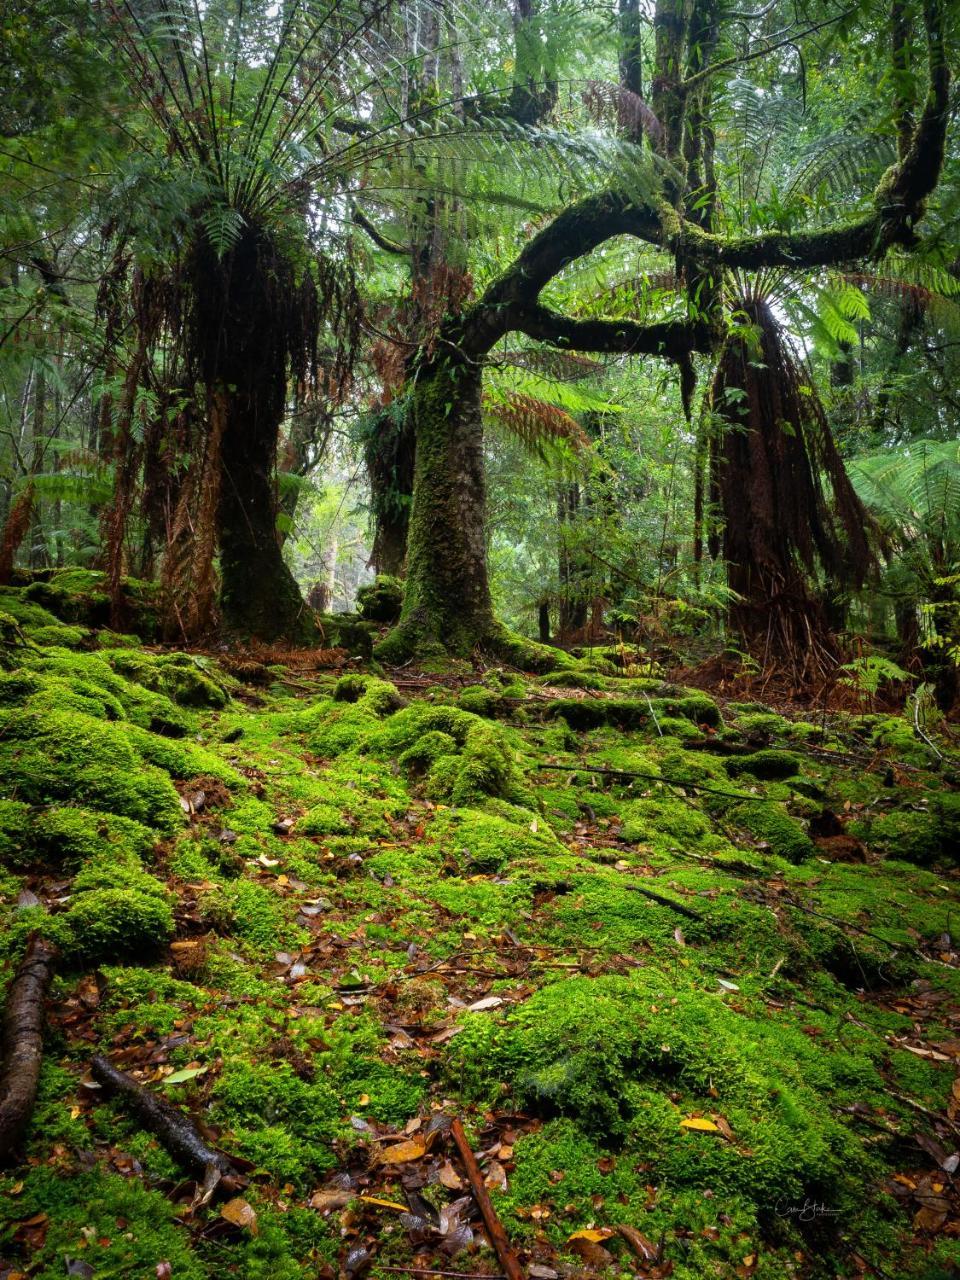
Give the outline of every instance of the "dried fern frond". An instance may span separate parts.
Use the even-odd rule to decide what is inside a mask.
[[[590,448],[590,441],[580,425],[569,413],[555,405],[520,392],[493,393],[485,392],[483,399],[484,410],[515,437],[527,450],[546,462],[549,457],[549,446],[561,443],[580,453]]]
[[[664,136],[663,126],[649,104],[636,93],[621,85],[605,80],[589,80],[582,96],[583,104],[596,124],[612,123],[632,137],[645,133],[655,146],[659,146]]]

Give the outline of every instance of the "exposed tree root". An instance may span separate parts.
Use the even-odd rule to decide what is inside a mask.
[[[209,1202],[218,1187],[225,1191],[236,1189],[240,1175],[229,1159],[206,1145],[187,1116],[149,1091],[127,1074],[114,1067],[106,1057],[98,1055],[91,1060],[92,1075],[107,1093],[115,1094],[146,1128],[157,1137],[169,1154],[179,1163],[202,1179],[203,1190],[199,1203]]]
[[[58,950],[35,933],[29,940],[26,951],[9,989],[3,1019],[3,1066],[0,1072],[0,1164],[7,1163],[25,1131],[33,1110],[42,1060],[42,1041],[44,1021],[44,1000],[54,972]]]

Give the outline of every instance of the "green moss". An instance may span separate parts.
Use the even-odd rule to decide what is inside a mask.
[[[12,1224],[43,1213],[46,1229],[23,1243],[5,1243],[4,1254],[40,1280],[61,1280],[66,1259],[80,1259],[97,1277],[146,1277],[155,1275],[158,1261],[167,1261],[176,1280],[204,1280],[207,1270],[193,1252],[177,1216],[177,1206],[162,1192],[148,1189],[138,1177],[124,1177],[105,1171],[88,1172],[77,1168],[66,1169],[42,1165],[28,1171],[15,1195],[10,1195],[8,1187],[0,1188],[0,1216],[7,1240],[13,1235]]]
[[[502,712],[504,705],[503,696],[481,685],[472,685],[463,689],[458,700],[458,705],[463,709],[479,716],[494,717]]]
[[[538,829],[539,824],[533,814],[527,814],[524,824],[488,813],[466,808],[448,812],[438,816],[430,826],[426,838],[437,841],[444,852],[453,855],[464,875],[480,872],[497,872],[510,864],[524,859],[541,860],[564,853],[564,848],[549,830]]]
[[[0,799],[0,863],[18,865],[28,860],[34,845],[34,837],[31,807],[18,800]]]
[[[673,737],[681,740],[700,740],[702,736],[701,732],[697,726],[689,720],[675,716],[658,716],[657,723],[660,734],[666,737]]]
[[[755,711],[738,715],[733,722],[734,727],[741,733],[745,735],[756,734],[766,734],[772,736],[788,736],[792,728],[791,723],[773,712]]]
[[[736,805],[726,813],[727,819],[745,830],[755,839],[768,847],[772,853],[792,863],[798,863],[814,854],[816,849],[801,823],[789,815],[781,804],[767,801],[754,801]]]
[[[254,1161],[279,1182],[305,1183],[336,1163],[331,1144],[340,1131],[341,1102],[328,1081],[322,1077],[309,1082],[296,1075],[289,1064],[284,1062],[253,1063],[234,1056],[221,1074],[214,1089],[213,1118],[230,1127],[230,1149]]]
[[[956,864],[960,856],[960,794],[944,792],[931,800],[928,808],[922,809],[915,806],[882,814],[871,819],[857,821],[850,826],[852,832],[863,837],[872,848],[888,857],[925,866],[940,862]]]
[[[42,646],[56,646],[71,649],[79,648],[90,634],[88,630],[82,627],[57,624],[33,629],[30,634],[30,638],[33,643]]]
[[[170,940],[174,930],[173,914],[162,886],[157,881],[158,891],[145,892],[143,888],[107,888],[91,889],[78,895],[67,913],[65,920],[71,935],[70,955],[77,960],[100,962],[122,955],[152,956]]]
[[[212,663],[204,658],[186,654],[155,655],[125,650],[114,650],[104,655],[114,671],[132,682],[164,695],[179,706],[220,709],[227,705],[228,694]]]
[[[565,688],[575,688],[589,690],[601,690],[607,687],[609,682],[601,675],[594,672],[578,670],[568,671],[551,671],[540,677],[537,683],[548,687]]]
[[[759,779],[782,779],[792,777],[799,773],[802,763],[799,756],[792,752],[771,749],[754,752],[746,755],[733,757],[723,762],[727,772],[732,778],[747,774]]]
[[[443,756],[456,756],[459,745],[451,735],[440,730],[428,730],[415,743],[400,754],[398,763],[411,772],[423,772]]]
[[[399,579],[390,575],[381,574],[371,583],[361,586],[357,592],[357,608],[362,618],[368,621],[391,623],[399,618],[403,601],[403,585]]]
[[[232,933],[245,942],[258,953],[266,953],[303,940],[304,932],[286,920],[281,899],[265,886],[246,879],[221,885],[204,895],[199,904],[202,914],[213,928],[222,933]]]
[[[0,771],[22,799],[33,804],[44,804],[52,800],[67,800],[137,820],[167,833],[177,829],[184,819],[177,794],[164,772],[145,764],[131,743],[125,726],[105,722],[78,711],[25,711],[7,715],[0,740]]]
[[[139,859],[148,856],[157,841],[154,833],[141,823],[128,818],[65,806],[54,806],[37,812],[33,821],[32,844],[37,856],[54,865],[81,862],[100,857],[133,858]]]
[[[772,1023],[764,1011],[754,1020],[735,1011],[720,997],[670,983],[663,975],[639,971],[631,978],[572,979],[544,988],[500,1023],[468,1014],[464,1030],[450,1045],[451,1072],[462,1071],[465,1084],[480,1093],[506,1080],[515,1102],[542,1114],[567,1116],[589,1135],[629,1146],[653,1162],[653,1178],[672,1187],[723,1188],[726,1194],[742,1194],[769,1211],[781,1197],[813,1197],[835,1205],[861,1194],[862,1154],[850,1135],[831,1113],[831,1091],[861,1087],[872,1074],[872,1064],[851,1054],[824,1052],[794,1027]],[[724,1141],[715,1133],[685,1132],[680,1122],[693,1113],[720,1113],[733,1129],[734,1141]]]

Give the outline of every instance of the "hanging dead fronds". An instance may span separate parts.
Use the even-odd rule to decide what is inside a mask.
[[[731,608],[731,623],[753,651],[767,663],[786,663],[800,680],[820,677],[834,663],[837,651],[821,598],[810,585],[818,570],[823,580],[823,595],[832,599],[848,588],[861,586],[874,560],[868,538],[869,521],[847,475],[815,388],[789,345],[769,305],[762,298],[748,297],[737,305],[747,324],[730,334],[720,354],[710,397],[713,420],[710,444],[710,495],[719,519],[729,584],[739,599]]]
[[[207,415],[207,427],[201,451],[197,453],[181,486],[168,531],[161,575],[162,627],[164,638],[173,641],[193,639],[213,630],[217,621],[215,604],[217,585],[214,562],[221,477],[221,453],[226,417],[223,393],[212,398]]]
[[[590,440],[574,417],[557,406],[523,393],[509,391],[495,395],[483,392],[483,409],[522,443],[527,450],[546,461],[549,445],[562,444],[578,452],[591,448]]]
[[[29,530],[33,513],[35,497],[35,487],[34,482],[31,477],[10,507],[0,540],[0,584],[7,585],[10,581],[14,562],[17,553]]]
[[[645,134],[656,148],[661,145],[664,133],[662,124],[648,103],[636,93],[621,85],[606,80],[589,80],[583,93],[582,100],[591,118],[598,124],[613,124],[632,139]]]

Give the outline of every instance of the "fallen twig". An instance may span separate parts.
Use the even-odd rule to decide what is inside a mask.
[[[42,1060],[42,1041],[44,1021],[44,1000],[54,972],[57,949],[34,933],[29,939],[25,953],[9,988],[3,1018],[3,1065],[0,1074],[0,1165],[8,1161],[23,1135],[33,1110]]]
[[[462,1159],[474,1198],[479,1208],[489,1237],[505,1274],[507,1280],[525,1280],[524,1273],[496,1213],[484,1183],[483,1177],[459,1119],[453,1119],[450,1131]]]
[[[198,1203],[207,1203],[222,1182],[224,1191],[235,1189],[240,1175],[228,1158],[210,1148],[204,1143],[190,1119],[180,1111],[155,1095],[127,1074],[114,1067],[107,1058],[97,1055],[91,1061],[93,1079],[108,1092],[118,1096],[175,1159],[202,1179],[203,1191]]]

